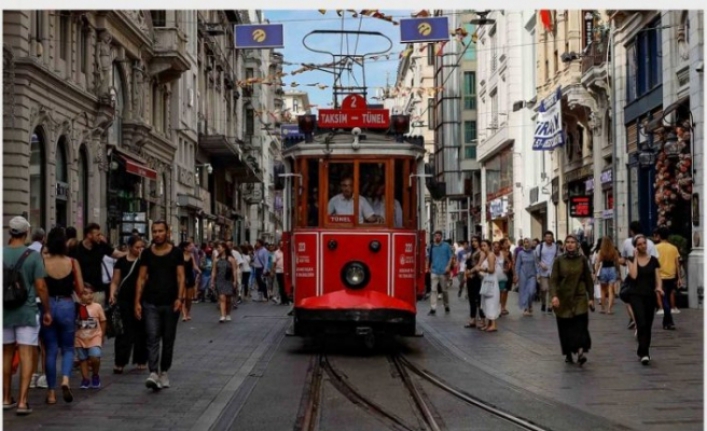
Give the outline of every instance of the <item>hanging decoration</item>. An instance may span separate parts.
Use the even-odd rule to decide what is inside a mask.
[[[692,157],[689,144],[691,137],[691,132],[686,128],[678,126],[675,130],[678,140],[677,144],[679,151],[677,158],[669,157],[663,148],[657,155],[656,170],[656,179],[654,183],[655,193],[654,197],[658,210],[658,225],[670,227],[672,223],[672,214],[680,200],[690,202],[692,195],[693,182],[692,171]]]

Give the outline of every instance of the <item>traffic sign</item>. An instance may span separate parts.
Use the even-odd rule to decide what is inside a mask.
[[[369,109],[363,96],[356,94],[348,96],[342,101],[342,109],[319,109],[318,128],[352,128],[356,127],[365,128],[388,128],[390,123],[390,114],[388,109]]]

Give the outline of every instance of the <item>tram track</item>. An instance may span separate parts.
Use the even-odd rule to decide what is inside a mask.
[[[447,427],[436,412],[434,404],[424,394],[422,383],[427,383],[471,407],[482,410],[492,417],[506,422],[514,428],[531,431],[548,431],[548,429],[499,408],[454,386],[431,372],[415,364],[401,354],[390,354],[385,357],[394,367],[393,377],[400,382],[411,400],[415,415],[424,423],[412,423],[374,400],[359,389],[343,371],[333,364],[325,353],[317,353],[313,358],[308,374],[300,406],[300,410],[294,427],[294,431],[321,431],[320,419],[323,410],[322,390],[326,382],[353,404],[378,421],[387,429],[398,431],[446,431]]]

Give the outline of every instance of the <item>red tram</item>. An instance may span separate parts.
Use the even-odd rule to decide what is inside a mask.
[[[425,238],[424,184],[424,145],[421,137],[404,136],[409,127],[409,117],[397,116],[389,117],[387,110],[367,109],[363,96],[350,95],[343,101],[342,110],[319,111],[319,133],[314,135],[315,116],[299,116],[300,138],[286,140],[283,150],[286,171],[279,176],[285,179],[284,200],[285,215],[283,236],[286,264],[286,283],[294,298],[294,322],[288,333],[292,335],[310,335],[319,333],[388,334],[411,336],[416,334],[416,302],[424,293]]]

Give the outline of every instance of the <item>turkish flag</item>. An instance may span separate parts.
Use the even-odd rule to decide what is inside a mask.
[[[548,32],[552,32],[553,31],[553,27],[551,11],[549,10],[540,10],[540,18],[542,23],[544,27]]]

